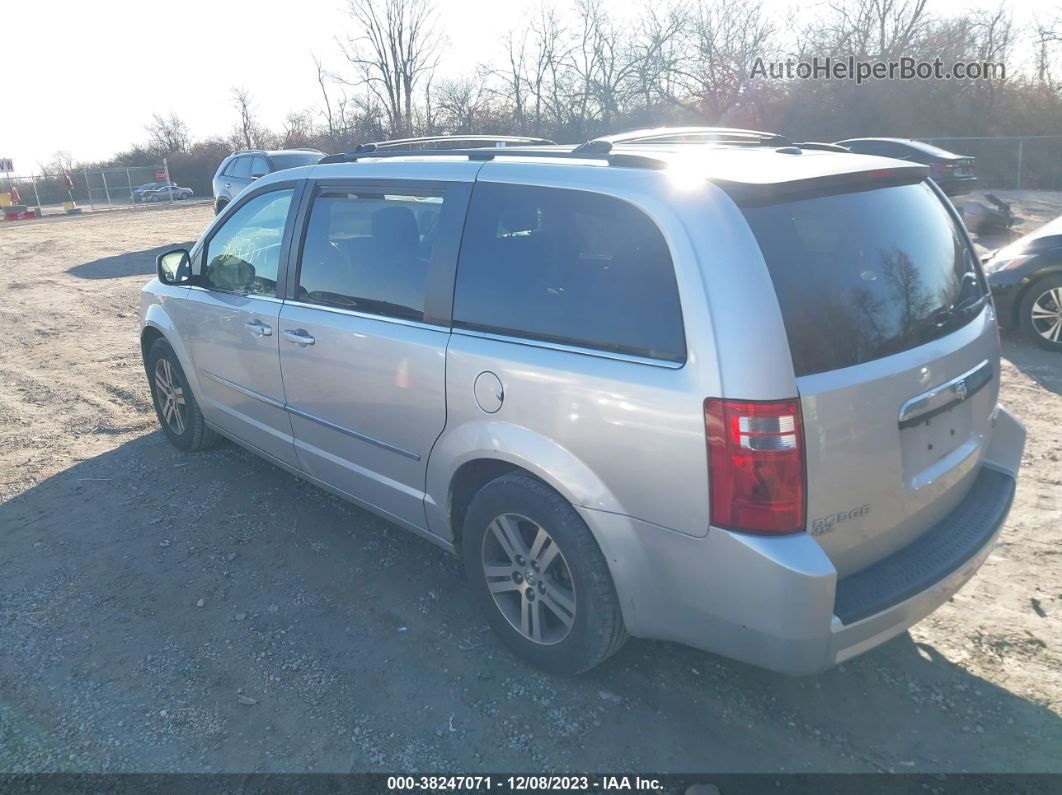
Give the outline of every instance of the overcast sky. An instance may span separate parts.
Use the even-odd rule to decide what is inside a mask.
[[[261,122],[278,129],[287,112],[317,105],[320,98],[310,54],[319,54],[333,67],[342,63],[334,37],[352,31],[343,0],[257,0],[178,0],[174,2],[151,0],[13,0],[0,10],[0,59],[6,72],[0,92],[0,157],[13,158],[17,174],[33,173],[58,150],[68,150],[76,160],[91,161],[105,158],[147,137],[144,127],[154,113],[177,112],[189,126],[193,137],[229,134],[236,120],[231,100],[232,87],[245,86],[254,96]],[[519,23],[533,0],[437,0],[440,20],[449,41],[442,68],[449,75],[465,73],[500,54],[499,35]],[[930,7],[944,14],[955,8],[979,4],[965,0],[931,0]],[[767,3],[777,10],[779,27],[786,28],[792,20],[789,0]],[[609,5],[619,15],[639,5],[642,0],[610,0]],[[804,13],[812,3],[800,5]]]

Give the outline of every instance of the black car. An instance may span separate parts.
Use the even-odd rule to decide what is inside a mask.
[[[1020,327],[1030,334],[1039,345],[1050,350],[1062,351],[1062,216],[988,256],[984,267],[994,298],[1000,325],[1007,327]]]
[[[906,160],[927,165],[930,169],[930,176],[946,194],[953,195],[970,191],[977,183],[974,168],[975,158],[954,153],[932,145],[911,139],[889,138],[855,138],[835,142],[855,153],[881,156]]]

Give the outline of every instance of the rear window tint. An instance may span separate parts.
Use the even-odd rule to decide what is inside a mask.
[[[324,155],[318,152],[301,154],[273,154],[270,156],[275,170],[281,170],[298,167],[317,164]]]
[[[269,165],[265,158],[260,156],[256,156],[252,159],[251,170],[251,177],[259,177],[264,176],[269,173]]]
[[[838,369],[895,354],[946,335],[971,319],[971,311],[979,308],[984,295],[972,255],[962,235],[935,194],[924,182],[859,192],[800,199],[789,202],[743,209],[770,271],[788,335],[795,371],[798,376]]]
[[[427,275],[444,203],[442,194],[396,195],[375,192],[353,193],[344,191],[324,193],[314,201],[307,228],[301,262],[297,295],[299,300],[380,315],[419,321],[423,319]]]
[[[461,248],[453,311],[455,326],[676,362],[685,361],[686,353],[680,307],[672,262],[666,242],[654,222],[634,206],[616,198],[580,191],[478,182],[474,189]]]

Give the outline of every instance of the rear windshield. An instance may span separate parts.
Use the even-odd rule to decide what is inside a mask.
[[[789,340],[795,371],[798,376],[843,368],[898,353],[943,336],[970,321],[983,302],[984,293],[975,262],[966,242],[937,196],[924,182],[857,192],[798,199],[783,203],[742,208],[758,241],[774,284]]]
[[[318,152],[313,153],[297,154],[276,154],[270,155],[275,170],[281,170],[317,164],[324,155]]]

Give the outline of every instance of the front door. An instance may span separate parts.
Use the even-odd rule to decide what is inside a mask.
[[[321,187],[310,210],[293,300],[282,307],[279,331],[280,359],[297,454],[305,472],[361,501],[419,527],[427,526],[423,506],[425,465],[432,446],[445,425],[445,356],[449,326],[425,311],[435,274],[452,270],[468,195],[467,185],[376,185]]]
[[[188,341],[200,388],[201,410],[208,421],[256,448],[288,464],[298,464],[292,444],[291,426],[284,408],[285,397],[280,370],[278,348],[281,301],[277,292],[277,283],[294,190],[290,187],[263,193],[242,204],[207,240],[202,268],[187,295],[187,310],[181,314],[181,336]]]

